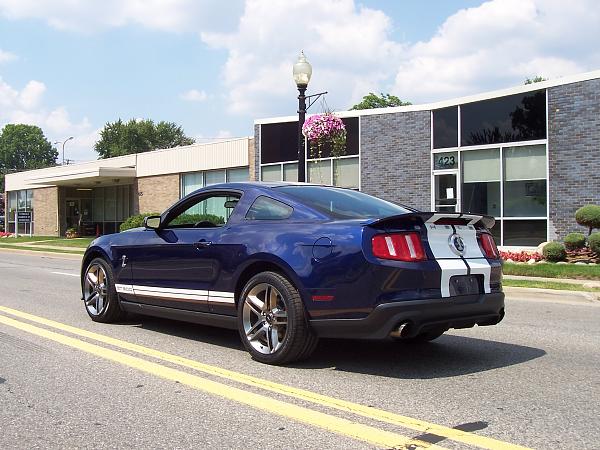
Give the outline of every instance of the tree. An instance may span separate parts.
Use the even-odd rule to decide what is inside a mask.
[[[594,228],[600,228],[600,206],[591,204],[583,206],[576,211],[575,216],[576,222],[580,225],[588,228],[588,235],[591,235]]]
[[[361,102],[352,106],[351,110],[358,110],[390,107],[411,105],[411,102],[404,102],[396,96],[389,94],[383,94],[383,93],[379,96],[371,92],[369,94],[364,96]]]
[[[524,84],[527,85],[545,81],[548,79],[538,75],[533,78],[532,79],[528,78],[524,81]]]
[[[0,191],[4,191],[4,175],[12,172],[42,168],[55,165],[58,152],[46,138],[40,128],[34,125],[14,124],[9,124],[4,127],[0,133]]]
[[[157,123],[149,119],[138,120],[132,119],[125,123],[119,119],[114,122],[106,124],[100,134],[100,138],[96,143],[94,148],[101,159],[129,154],[193,144],[195,141],[184,134],[182,127],[172,122],[161,121]]]

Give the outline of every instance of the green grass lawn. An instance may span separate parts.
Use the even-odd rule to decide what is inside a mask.
[[[503,267],[503,273],[506,275],[514,275],[538,277],[559,278],[583,279],[592,280],[600,280],[600,265],[584,265],[566,264],[540,263],[532,265],[525,264],[505,263]]]
[[[33,243],[33,245],[37,245],[41,246],[50,247],[54,246],[61,247],[73,247],[85,249],[95,237],[84,237],[86,238],[64,239],[58,239],[47,242],[43,242]]]
[[[20,236],[16,238],[12,237],[0,238],[0,244],[28,243],[33,242],[45,240],[58,240],[62,238],[55,236]]]
[[[0,249],[4,248],[7,249],[18,249],[30,251],[44,252],[61,253],[74,254],[83,255],[83,249],[79,250],[73,249],[75,250],[65,250],[57,248],[49,247],[40,247],[42,246],[34,247],[26,247],[16,246],[13,244],[4,244],[0,240]]]
[[[502,283],[504,287],[513,287],[536,288],[546,289],[563,290],[577,291],[596,292],[600,292],[600,288],[595,288],[585,287],[580,284],[567,283],[543,281],[523,280],[504,279]]]

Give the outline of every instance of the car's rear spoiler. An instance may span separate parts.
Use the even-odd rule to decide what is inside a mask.
[[[389,225],[393,225],[393,222],[402,221],[413,221],[416,219],[426,223],[460,225],[478,225],[490,229],[495,225],[495,220],[492,216],[457,213],[423,212],[412,212],[404,214],[392,216],[380,219],[376,219],[366,225],[373,227],[377,227]]]

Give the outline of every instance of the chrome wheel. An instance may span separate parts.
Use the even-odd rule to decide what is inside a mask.
[[[285,304],[281,294],[273,285],[266,283],[260,283],[253,287],[248,293],[244,299],[242,314],[242,319],[243,327],[247,340],[254,349],[263,354],[273,354],[280,348],[285,338],[287,332],[288,318]]]
[[[105,311],[108,305],[108,290],[106,273],[103,267],[99,264],[91,264],[87,270],[84,283],[84,300],[85,306],[89,314],[93,316],[99,316]]]

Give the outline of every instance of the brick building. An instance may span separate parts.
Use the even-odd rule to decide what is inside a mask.
[[[6,175],[5,216],[6,231],[48,236],[64,235],[68,228],[76,228],[81,235],[107,234],[118,231],[120,224],[129,216],[141,213],[161,212],[181,197],[205,185],[228,181],[247,181],[249,177],[249,161],[254,165],[254,145],[251,137],[206,144],[198,144],[82,163],[21,172]]]
[[[506,247],[526,247],[564,237],[569,231],[580,230],[574,219],[575,209],[587,203],[600,204],[600,71],[430,104],[338,113],[347,126],[347,152],[340,158],[333,158],[325,150],[318,158],[313,149],[307,148],[306,181],[356,188],[370,194],[425,210],[472,212],[494,216],[497,222],[492,231],[498,243]],[[254,178],[265,180],[295,180],[297,176],[297,117],[281,117],[255,121],[255,165]]]

